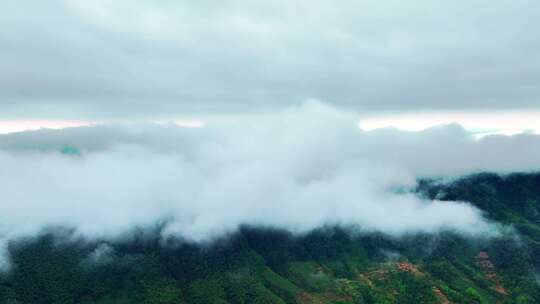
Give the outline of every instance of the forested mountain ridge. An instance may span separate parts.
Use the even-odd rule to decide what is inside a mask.
[[[174,239],[164,240],[160,238],[160,228],[139,230],[126,239],[115,241],[93,241],[72,239],[70,231],[59,229],[36,238],[13,241],[9,247],[12,269],[0,275],[0,303],[540,303],[540,286],[537,281],[537,271],[540,267],[540,174],[513,174],[504,176],[483,173],[448,182],[421,179],[416,190],[419,195],[442,200],[467,201],[481,209],[487,219],[508,227],[499,236],[487,238],[466,236],[450,231],[433,234],[417,234],[394,237],[378,233],[366,233],[350,227],[324,227],[304,235],[294,235],[284,230],[244,226],[236,233],[209,244],[196,244]]]

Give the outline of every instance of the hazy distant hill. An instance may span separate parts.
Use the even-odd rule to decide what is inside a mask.
[[[237,233],[212,244],[198,245],[175,240],[162,241],[159,237],[159,224],[154,230],[141,230],[122,241],[108,242],[68,240],[69,231],[54,232],[35,239],[12,242],[10,246],[13,270],[0,276],[0,303],[540,303],[540,289],[536,270],[540,268],[540,174],[514,174],[503,177],[492,174],[479,174],[448,183],[424,180],[419,183],[418,194],[432,198],[469,201],[484,211],[487,218],[514,227],[494,238],[469,238],[448,231],[436,235],[426,234],[396,238],[377,233],[361,233],[340,227],[326,227],[301,236],[294,236],[286,231],[254,227],[244,227]]]

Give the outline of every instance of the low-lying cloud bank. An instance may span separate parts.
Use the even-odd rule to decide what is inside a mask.
[[[357,128],[357,117],[354,113],[342,112],[318,102],[311,103],[271,115],[240,118],[232,121],[210,124],[204,128],[182,128],[171,125],[115,125],[39,131],[0,136],[0,241],[0,248],[4,248],[9,240],[24,236],[33,236],[47,226],[73,226],[79,234],[89,237],[116,237],[136,227],[151,225],[160,220],[169,221],[164,232],[195,240],[205,240],[236,229],[241,224],[275,226],[301,232],[327,224],[355,225],[366,231],[378,231],[395,235],[418,232],[436,232],[442,229],[456,230],[466,234],[484,234],[493,230],[493,226],[484,220],[479,210],[467,203],[457,202],[427,201],[401,190],[414,187],[417,178],[432,176],[454,176],[487,170],[497,172],[540,170],[540,136],[529,134],[513,136],[490,136],[477,141],[459,126],[447,126],[414,133],[388,129],[365,132]]]

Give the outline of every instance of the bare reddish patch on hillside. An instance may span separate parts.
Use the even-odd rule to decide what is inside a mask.
[[[502,286],[500,280],[495,272],[495,267],[489,259],[488,253],[484,251],[480,251],[475,257],[477,264],[485,271],[484,277],[493,283],[493,289],[499,294],[505,296],[509,295],[508,291]]]
[[[503,287],[499,285],[494,287],[495,291],[502,295],[508,296],[509,294],[507,290]]]
[[[443,304],[451,304],[451,303],[447,297],[438,287],[434,286],[433,287],[433,291],[435,295],[440,302],[438,303]]]
[[[410,263],[406,262],[397,262],[396,265],[397,269],[417,275],[421,273],[420,272],[416,266]]]

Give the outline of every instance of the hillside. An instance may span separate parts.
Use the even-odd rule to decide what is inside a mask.
[[[445,200],[469,201],[482,210],[486,218],[504,225],[499,236],[488,238],[471,238],[449,231],[434,234],[418,234],[395,237],[373,232],[368,233],[352,227],[324,227],[304,235],[294,235],[284,230],[244,226],[236,233],[209,244],[195,244],[176,239],[161,240],[159,224],[153,229],[142,229],[121,240],[113,241],[91,241],[73,238],[71,231],[61,228],[52,229],[39,237],[11,242],[9,248],[12,258],[12,270],[0,275],[0,303],[282,303],[540,303],[540,291],[536,269],[540,269],[540,174],[515,174],[504,176],[485,173],[466,177],[447,183],[436,180],[421,180],[416,190],[418,195]]]

